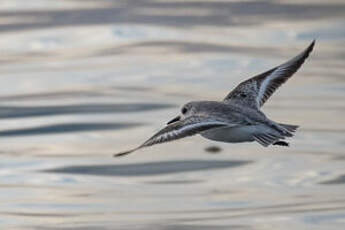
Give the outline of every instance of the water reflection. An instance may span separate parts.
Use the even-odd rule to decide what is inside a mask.
[[[105,176],[139,176],[160,175],[174,173],[180,173],[192,171],[205,170],[218,169],[234,167],[238,167],[247,164],[252,163],[249,161],[171,161],[167,162],[158,162],[135,164],[109,165],[100,165],[78,166],[72,166],[54,169],[45,170],[48,172],[62,173],[79,174],[85,174]]]
[[[198,42],[176,41],[150,41],[146,42],[140,42],[134,43],[130,45],[125,45],[118,47],[105,49],[94,54],[95,56],[110,55],[120,55],[126,53],[132,53],[141,48],[145,48],[149,50],[153,50],[157,49],[162,48],[168,49],[178,53],[246,53],[254,55],[254,54],[269,55],[277,55],[281,52],[279,49],[270,48],[266,47],[262,48],[258,47],[250,47],[220,44],[214,44],[207,42]]]
[[[12,137],[32,135],[42,135],[67,133],[78,132],[82,132],[102,130],[110,130],[125,129],[142,125],[143,124],[137,123],[99,123],[101,122],[96,123],[92,123],[80,123],[60,124],[56,124],[37,127],[9,130],[0,131],[0,137]]]
[[[246,226],[235,225],[229,226],[207,225],[197,225],[193,224],[193,225],[171,224],[162,224],[158,223],[154,225],[148,225],[143,227],[135,228],[138,230],[149,230],[155,228],[153,229],[170,230],[194,230],[198,229],[199,230],[207,230],[211,229],[218,230],[226,230],[230,228],[235,230],[248,229]],[[75,228],[67,227],[60,227],[58,228],[54,227],[44,228],[38,227],[34,229],[40,230],[42,229],[51,230],[70,230],[74,229],[79,230],[99,229],[100,230],[109,230],[113,229],[110,227],[98,226],[94,226],[91,228],[87,226],[84,226],[80,227],[73,227]],[[121,229],[125,230],[129,230],[133,229],[134,226],[122,226]]]
[[[345,2],[335,0],[324,2],[313,0],[291,1],[227,1],[181,0],[73,1],[8,0],[0,2],[0,63],[0,116],[1,128],[0,201],[0,226],[7,229],[212,229],[343,229],[345,220],[344,181],[345,118],[344,114],[345,86],[344,76]],[[180,105],[192,100],[217,100],[224,97],[232,87],[247,77],[257,74],[277,65],[298,53],[314,38],[318,41],[314,52],[299,72],[276,93],[263,109],[273,119],[302,126],[288,148],[262,148],[254,144],[236,144],[211,143],[197,136],[164,145],[158,145],[121,159],[112,159],[112,153],[137,145],[163,126],[167,120],[176,115]]]
[[[264,24],[278,19],[282,21],[286,20],[295,21],[329,18],[342,18],[345,7],[341,2],[328,5],[324,4],[282,3],[277,3],[269,1],[257,1],[253,2],[249,1],[238,2],[234,1],[229,2],[219,1],[171,1],[127,0],[125,4],[118,4],[115,0],[113,6],[105,4],[103,8],[101,3],[100,8],[88,9],[55,10],[43,11],[37,10],[17,12],[9,11],[1,11],[2,17],[37,18],[37,21],[14,22],[10,24],[4,24],[0,25],[0,31],[6,31],[36,29],[40,29],[46,27],[92,25],[123,23],[181,27],[202,26],[251,26]],[[175,15],[178,10],[183,10],[190,13]],[[193,15],[193,12],[197,12],[201,10],[205,13]],[[154,12],[161,12],[158,15]],[[240,16],[241,20],[237,20]]]
[[[138,103],[114,104],[103,104],[99,103],[97,104],[74,104],[70,105],[48,106],[0,106],[0,118],[20,118],[42,116],[53,116],[71,114],[81,114],[88,115],[86,114],[111,113],[126,113],[146,111],[164,109],[166,109],[174,106],[167,104],[160,104]]]
[[[320,184],[328,185],[332,185],[343,184],[345,183],[345,175],[341,175],[336,178],[329,180],[321,182]]]

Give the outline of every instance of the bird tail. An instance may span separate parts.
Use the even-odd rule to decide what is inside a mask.
[[[300,126],[287,124],[279,123],[275,123],[274,126],[278,132],[279,131],[284,137],[291,137],[295,134],[293,134],[297,129]]]
[[[299,126],[295,125],[276,123],[274,121],[273,126],[277,132],[261,133],[257,133],[253,135],[254,140],[256,141],[263,146],[266,147],[272,144],[275,145],[289,146],[288,142],[282,141],[287,137],[292,137],[294,132],[296,131]]]
[[[299,126],[297,125],[285,124],[279,123],[279,126],[281,126],[285,129],[291,133],[293,133],[297,130]]]

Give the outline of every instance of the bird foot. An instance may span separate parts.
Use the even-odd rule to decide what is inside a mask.
[[[289,143],[284,141],[278,141],[274,143],[273,144],[273,145],[277,145],[289,147]]]

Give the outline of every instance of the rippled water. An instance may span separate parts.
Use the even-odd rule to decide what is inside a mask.
[[[0,136],[0,225],[5,229],[158,229],[162,230],[231,229],[345,229],[345,149],[345,64],[345,1],[276,1],[130,0],[126,1],[44,0],[1,0],[0,5],[0,121],[1,125]],[[189,101],[202,99],[215,100],[223,98],[231,89],[244,79],[277,65],[300,52],[315,37],[317,44],[311,56],[299,72],[275,94],[263,109],[274,120],[302,126],[288,148],[276,147],[264,148],[255,143],[231,144],[214,143],[198,136],[142,150],[125,158],[115,159],[111,154],[138,145],[178,113],[179,106]]]

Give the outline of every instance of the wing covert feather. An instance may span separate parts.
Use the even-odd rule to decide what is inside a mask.
[[[290,78],[302,65],[313,49],[315,43],[315,39],[305,50],[295,57],[291,59],[283,64],[278,66],[263,73],[246,80],[241,83],[225,97],[224,101],[235,103],[239,103],[246,104],[251,107],[260,108],[278,88]]]
[[[114,155],[116,157],[126,155],[137,150],[141,148],[175,140],[180,139],[184,137],[191,136],[206,130],[223,126],[227,126],[227,123],[220,121],[213,120],[205,117],[199,116],[192,116],[185,119],[171,124],[165,127],[158,132],[138,147],[124,152],[119,153]]]

